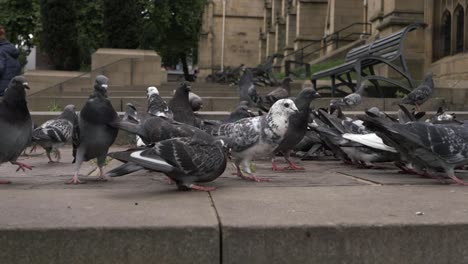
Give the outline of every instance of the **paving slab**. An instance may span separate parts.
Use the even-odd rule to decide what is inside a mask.
[[[59,164],[48,164],[45,155],[36,155],[27,158],[35,167],[32,172],[10,178],[13,184],[0,186],[0,248],[0,263],[156,263],[219,263],[220,246],[218,221],[208,193],[200,192],[178,192],[175,187],[165,184],[150,184],[153,179],[146,177],[122,177],[119,181],[99,182],[91,180],[96,177],[81,177],[88,184],[76,185],[65,185],[65,180],[69,179],[73,165],[68,163],[70,159],[69,150],[65,149],[62,154],[64,162]],[[0,170],[2,176],[13,169],[2,166]],[[93,165],[88,163],[83,170],[89,172],[93,170]],[[114,162],[107,169],[118,164]]]
[[[220,218],[222,233],[222,253],[223,263],[468,263],[468,249],[465,242],[468,238],[468,189],[460,186],[402,186],[321,186],[310,188],[302,187],[250,188],[224,188],[212,193],[215,206]]]

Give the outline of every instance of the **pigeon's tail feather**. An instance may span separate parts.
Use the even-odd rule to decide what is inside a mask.
[[[140,125],[126,120],[122,120],[118,122],[117,121],[116,125],[118,128],[132,134],[138,134],[138,132],[140,129]]]
[[[329,126],[334,128],[342,134],[345,133],[343,125],[337,120],[333,117],[331,116],[323,110],[321,109],[320,108],[318,112],[320,116],[322,121],[325,121],[323,122],[329,125]]]
[[[144,169],[144,167],[132,162],[127,162],[118,167],[111,170],[106,173],[107,176],[112,177],[117,177],[125,175]]]
[[[386,134],[390,133],[397,134],[399,134],[397,130],[396,132],[392,125],[394,124],[394,123],[390,121],[383,118],[379,118],[366,116],[362,116],[359,118],[363,121],[364,121],[363,125],[370,130],[376,132],[382,132]]]

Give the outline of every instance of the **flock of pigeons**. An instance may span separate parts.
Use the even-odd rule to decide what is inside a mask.
[[[306,83],[296,98],[290,96],[290,78],[286,76],[281,85],[265,96],[257,92],[250,69],[245,69],[239,83],[240,103],[225,121],[204,119],[196,113],[202,106],[202,99],[191,91],[189,83],[184,82],[178,87],[169,103],[164,101],[155,86],[147,88],[148,105],[145,113],[139,113],[134,105],[128,103],[125,115],[120,119],[107,97],[108,78],[102,75],[96,77],[93,94],[88,99],[77,116],[74,105],[67,105],[60,116],[34,129],[27,106],[25,89],[30,89],[24,76],[16,76],[10,83],[0,104],[0,163],[9,162],[18,166],[17,171],[33,168],[16,160],[27,147],[39,145],[45,149],[49,162],[55,162],[51,156],[52,152],[60,160],[59,147],[72,142],[75,167],[73,178],[67,183],[80,184],[79,173],[81,163],[97,158],[100,181],[142,170],[162,172],[182,190],[194,190],[211,191],[213,187],[202,186],[197,184],[215,180],[225,171],[228,160],[232,159],[238,176],[243,179],[259,182],[268,180],[255,176],[251,165],[256,158],[271,158],[273,170],[305,170],[291,161],[290,155],[293,151],[317,155],[329,153],[346,163],[368,168],[379,162],[393,162],[405,172],[444,181],[450,179],[459,184],[466,184],[455,176],[454,170],[468,164],[468,131],[466,124],[443,112],[425,121],[420,121],[424,115],[418,108],[431,96],[434,85],[431,72],[427,75],[422,84],[403,98],[402,103],[416,106],[417,112],[411,112],[401,103],[398,118],[391,117],[374,107],[366,111],[366,115],[355,118],[346,117],[341,108],[357,106],[362,100],[361,94],[366,87],[362,86],[356,92],[338,100],[333,100],[328,109],[314,109],[310,103],[320,95]],[[125,151],[108,153],[117,136],[119,128],[137,136],[137,146]],[[121,161],[122,165],[105,173],[102,169],[108,156]],[[288,166],[281,169],[276,163],[276,154],[282,154]],[[251,113],[250,107],[259,108],[258,115]]]

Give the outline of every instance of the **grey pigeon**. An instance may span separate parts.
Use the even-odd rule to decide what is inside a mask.
[[[396,149],[400,154],[401,161],[406,164],[410,164],[414,171],[419,174],[439,179],[447,177],[451,179],[458,184],[466,185],[466,183],[455,176],[454,168],[468,164],[468,131],[464,125],[451,125],[433,124],[425,122],[411,122],[404,124],[394,123],[381,118],[376,118],[364,116],[364,125],[373,131],[382,138],[384,143]]]
[[[131,103],[127,103],[126,106],[126,110],[123,117],[123,120],[127,120],[131,122],[138,123],[140,122],[140,118],[138,116],[137,108]]]
[[[346,96],[340,100],[335,100],[330,104],[335,104],[350,107],[352,108],[362,103],[362,94],[367,87],[367,86],[365,82],[362,82],[360,87],[355,92],[350,94]]]
[[[80,113],[79,124],[79,142],[76,151],[74,176],[68,183],[76,184],[81,182],[78,177],[79,172],[82,162],[97,158],[97,163],[100,175],[98,180],[105,180],[102,168],[104,165],[109,148],[114,142],[117,136],[118,130],[115,126],[119,119],[118,116],[111,103],[107,98],[108,78],[102,75],[96,77],[94,88],[94,92],[89,98],[83,107]]]
[[[189,92],[189,102],[193,111],[195,112],[198,111],[203,108],[203,101],[201,97],[196,94],[192,92]]]
[[[197,121],[189,101],[189,94],[191,87],[188,82],[182,82],[178,88],[177,88],[175,93],[172,99],[170,100],[169,105],[170,110],[172,111],[174,116],[174,120],[183,123],[191,125],[196,127]]]
[[[254,102],[258,108],[262,110],[267,112],[272,105],[278,100],[288,98],[290,94],[290,83],[292,79],[288,75],[283,81],[281,87],[278,87],[269,93],[265,96],[260,95],[257,91],[255,85],[253,85],[248,89],[248,93],[250,100]]]
[[[123,117],[122,116],[122,120],[135,124],[139,124],[141,120],[138,113],[137,108],[131,103],[127,103],[126,106],[126,110]],[[131,144],[135,144],[138,146],[143,146],[145,145],[142,141],[138,136],[130,135],[128,135],[128,142]]]
[[[239,97],[240,101],[245,101],[248,103],[248,107],[252,105],[252,102],[248,93],[249,89],[253,86],[254,86],[253,75],[252,71],[250,69],[246,68],[243,73],[240,79],[238,84],[239,90]]]
[[[162,116],[166,117],[170,119],[173,119],[173,113],[164,99],[160,96],[159,91],[155,86],[151,86],[147,88],[148,106],[147,111],[150,115],[155,116]]]
[[[420,106],[429,99],[432,94],[434,86],[433,76],[432,72],[428,72],[430,73],[427,73],[422,83],[408,94],[401,100],[401,103],[406,104],[415,105],[417,111],[420,111]]]
[[[275,88],[275,89],[266,95],[267,102],[273,103],[277,101],[278,100],[288,98],[290,95],[291,90],[290,85],[292,79],[289,75],[283,79],[283,80],[280,87]]]
[[[276,150],[276,152],[281,152],[289,166],[284,169],[299,170],[303,170],[304,168],[296,166],[290,159],[290,153],[293,149],[303,138],[306,132],[309,121],[310,111],[310,105],[313,99],[320,97],[320,96],[314,89],[310,88],[306,88],[302,90],[294,101],[295,104],[299,111],[299,113],[292,114],[289,119],[289,125],[286,133],[283,140],[280,144]],[[272,163],[272,170],[282,170],[277,167],[275,163],[275,158],[273,158]]]
[[[53,163],[50,153],[54,151],[58,162],[61,158],[59,148],[72,141],[74,137],[75,126],[78,126],[78,117],[74,105],[67,105],[62,112],[57,118],[47,121],[40,126],[34,129],[32,136],[32,141],[42,147],[46,150],[46,154],[49,160],[49,163]]]
[[[24,76],[15,76],[10,82],[4,93],[3,100],[0,100],[0,164],[6,162],[10,162],[11,164],[18,165],[17,171],[27,169],[31,170],[32,167],[16,160],[31,141],[33,124],[32,123],[30,114],[27,105],[25,89],[29,89],[27,81]],[[5,184],[10,183],[9,181],[0,181],[0,184]]]
[[[152,116],[141,121],[140,124],[137,124],[123,120],[118,122],[116,125],[121,129],[127,132],[138,135],[146,145],[177,137],[194,137],[203,140],[211,140],[213,137],[198,128],[193,126],[175,121],[164,117]]]
[[[246,101],[242,101],[234,111],[230,113],[230,115],[222,122],[225,123],[231,123],[235,122],[244,118],[250,117],[254,117],[254,114],[250,111]]]
[[[217,140],[207,141],[189,137],[168,139],[157,143],[152,148],[134,149],[121,152],[109,153],[110,156],[126,163],[108,172],[107,175],[113,177],[120,176],[143,169],[162,172],[175,182],[180,190],[194,190],[211,191],[216,188],[196,185],[196,183],[210,182],[216,179],[225,171],[227,162],[227,151],[226,146],[223,140]]]
[[[271,157],[282,141],[288,129],[289,123],[289,118],[293,113],[298,113],[298,109],[291,99],[283,99],[277,101],[266,115],[242,119],[234,123],[223,124],[211,132],[212,136],[228,138],[232,141],[232,155],[235,160],[235,165],[237,169],[237,175],[242,178],[259,182],[264,180],[252,174],[250,167],[250,162],[257,157]]]

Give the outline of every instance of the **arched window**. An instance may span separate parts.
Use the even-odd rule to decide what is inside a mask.
[[[449,11],[445,11],[442,16],[441,31],[442,48],[441,50],[442,56],[447,56],[451,54],[451,15]]]
[[[456,28],[455,35],[456,39],[455,40],[455,53],[463,52],[464,48],[464,12],[463,8],[459,5],[458,5],[454,12],[455,24]]]

